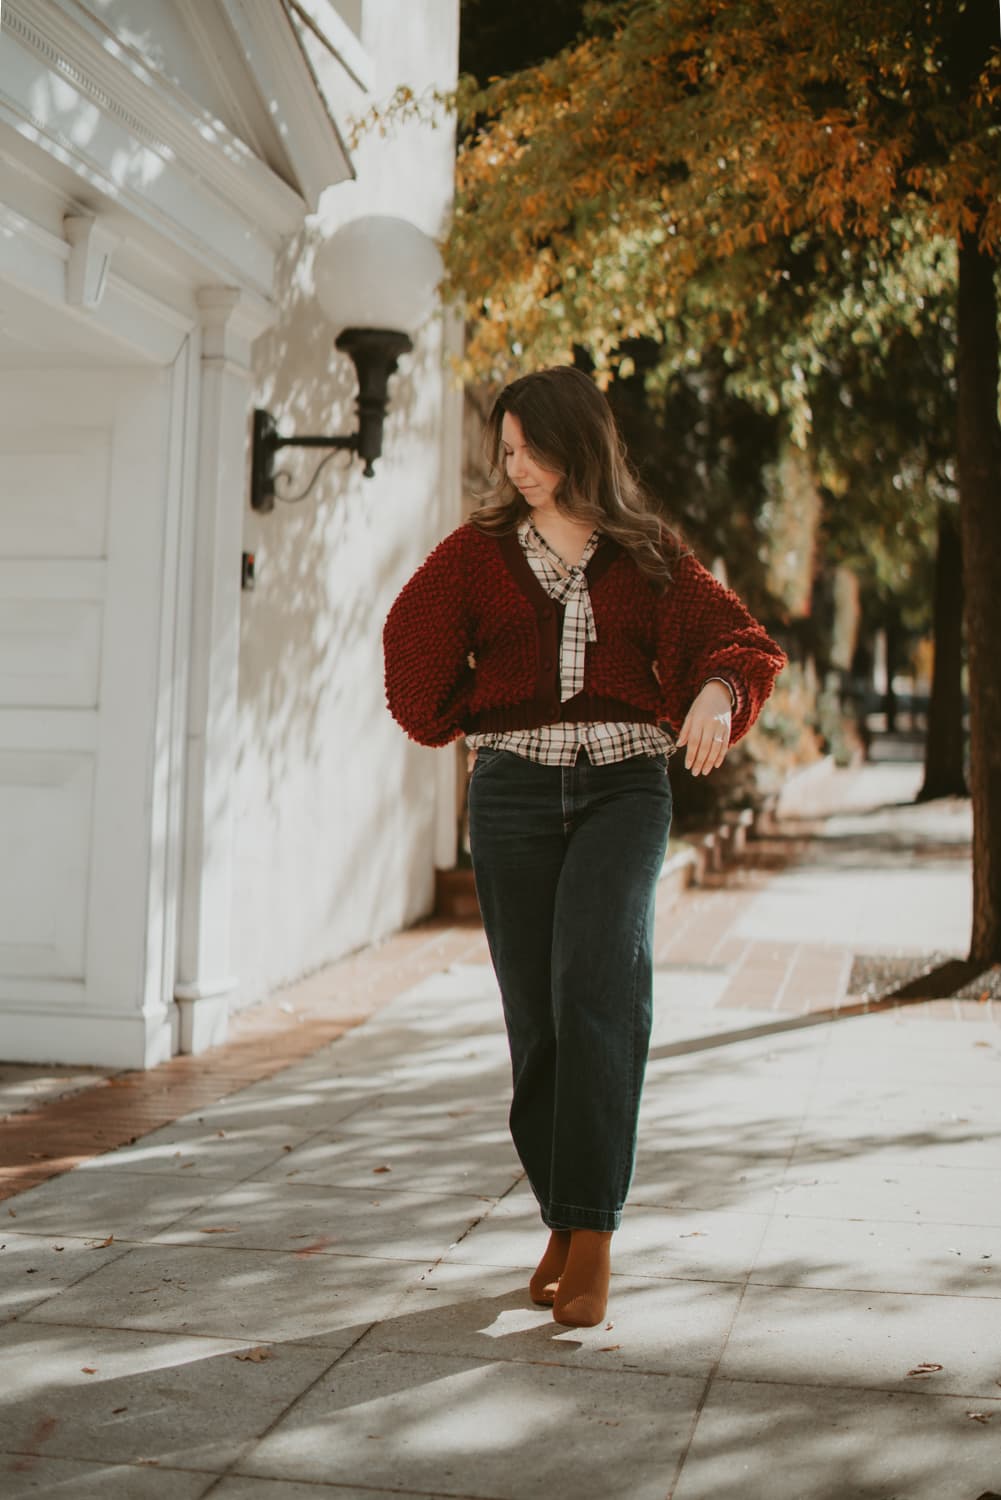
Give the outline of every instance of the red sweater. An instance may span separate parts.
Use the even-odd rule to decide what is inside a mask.
[[[752,726],[786,657],[736,597],[688,553],[676,562],[667,591],[659,591],[618,544],[604,538],[586,569],[598,639],[587,646],[584,690],[561,705],[559,690],[559,649],[563,611],[536,580],[516,534],[492,537],[466,522],[442,541],[401,591],[389,614],[384,631],[387,700],[392,715],[415,741],[437,747],[473,731],[530,728],[559,721],[665,722],[676,733],[705,679],[717,676],[732,684],[736,697],[730,740],[737,741]]]

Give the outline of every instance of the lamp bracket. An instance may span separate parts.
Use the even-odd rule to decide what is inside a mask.
[[[309,435],[298,437],[281,437],[270,413],[262,408],[255,409],[252,442],[251,507],[265,513],[273,510],[276,492],[275,456],[284,447],[320,448],[357,453],[364,463],[363,475],[370,478],[374,473],[374,461],[381,456],[383,427],[387,406],[388,380],[396,368],[399,356],[412,348],[411,340],[404,334],[392,331],[368,329],[346,329],[335,341],[336,348],[349,355],[356,367],[359,388],[357,400],[358,429],[349,435]],[[280,499],[299,500],[309,494],[323,468],[332,456],[332,451],[319,465],[305,490],[299,496],[276,496]]]

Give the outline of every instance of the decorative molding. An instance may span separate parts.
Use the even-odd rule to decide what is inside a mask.
[[[224,56],[227,45],[233,46],[233,38],[228,24],[215,5],[206,6],[203,0],[173,0],[174,9],[195,43],[201,60],[226,104],[230,118],[235,124],[238,138],[244,141],[260,159],[268,160],[267,134],[281,146],[277,134],[266,125],[264,131],[253,123],[252,115],[234,82],[231,71],[226,65]]]
[[[126,47],[88,11],[73,0],[6,0],[3,28],[75,88],[168,165],[180,165],[257,226],[262,222],[276,238],[292,233],[302,223],[304,199],[236,135],[175,84],[148,68],[139,54]],[[33,121],[44,136],[48,133],[47,122],[37,117]],[[79,142],[67,142],[80,154]]]
[[[271,102],[272,114],[292,161],[310,211],[315,211],[323,189],[355,175],[336,126],[318,87],[298,33],[283,5],[273,0],[218,0],[240,44],[244,62],[263,96]]]
[[[104,294],[112,255],[120,239],[91,215],[67,215],[62,222],[66,238],[71,247],[66,274],[66,298],[69,305],[90,311],[99,307]]]
[[[66,297],[68,263],[72,252],[70,244],[7,205],[0,204],[0,275],[54,306],[67,306],[74,315],[115,340],[121,347],[159,363],[169,363],[196,320],[194,314],[166,303],[110,270],[100,304],[90,313],[73,307]],[[270,303],[257,298],[253,304],[262,308],[261,318],[274,317]]]
[[[250,299],[237,287],[212,285],[199,288],[196,295],[202,330],[202,363],[221,362],[238,373],[249,375],[252,343],[275,319],[278,310],[273,305]]]
[[[213,980],[202,980],[187,984],[179,983],[175,985],[174,996],[179,1002],[198,1002],[231,994],[238,986],[239,982],[238,976],[226,976]],[[191,1050],[189,1047],[182,1050]]]

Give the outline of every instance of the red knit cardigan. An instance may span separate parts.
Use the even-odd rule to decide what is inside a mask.
[[[561,705],[559,695],[559,647],[563,612],[536,580],[516,535],[489,536],[467,522],[445,538],[406,584],[391,608],[384,631],[387,704],[396,721],[418,742],[436,747],[477,730],[529,728],[560,720],[665,722],[676,733],[700,687],[711,677],[725,678],[736,694],[730,741],[739,740],[752,726],[786,657],[733,593],[721,585],[690,553],[676,561],[667,591],[659,591],[619,545],[604,537],[586,570],[598,639],[587,646],[583,692]]]

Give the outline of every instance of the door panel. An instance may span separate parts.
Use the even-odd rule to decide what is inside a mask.
[[[140,1037],[157,1021],[148,1014],[148,926],[153,822],[151,804],[162,620],[170,399],[168,376],[160,370],[91,367],[0,374],[0,734],[0,1057],[62,1058],[67,1061],[144,1060]]]

